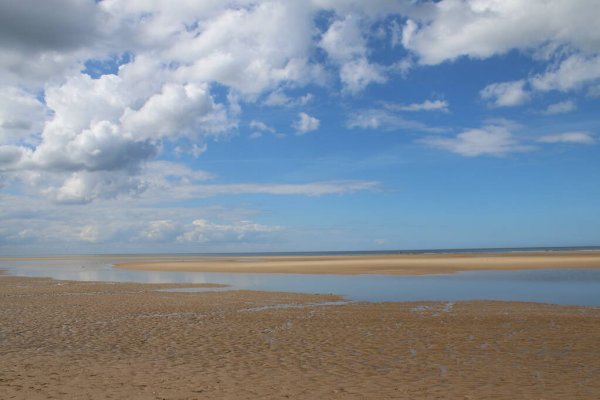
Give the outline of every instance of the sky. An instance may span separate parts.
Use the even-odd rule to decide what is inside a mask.
[[[319,251],[600,245],[600,33],[596,0],[444,0],[440,1],[342,0],[273,1],[105,0],[0,0],[0,255],[91,253]]]

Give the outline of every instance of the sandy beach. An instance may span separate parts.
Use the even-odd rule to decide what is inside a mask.
[[[600,251],[556,251],[550,252],[482,253],[452,254],[409,254],[387,255],[333,256],[293,256],[283,257],[279,256],[257,257],[173,257],[137,259],[122,259],[116,263],[115,267],[135,270],[172,271],[277,273],[322,274],[372,274],[413,275],[447,273],[474,270],[501,270],[567,268],[600,268]]]
[[[57,281],[48,279],[0,276],[0,391],[2,399],[182,399],[245,398],[418,399],[595,399],[600,391],[600,309],[502,302],[419,303],[365,303],[326,305],[337,297],[241,291],[201,293],[176,293],[155,291],[176,285],[120,284]]]

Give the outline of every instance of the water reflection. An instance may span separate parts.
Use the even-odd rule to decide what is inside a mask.
[[[135,271],[115,269],[105,262],[89,260],[71,260],[67,261],[0,261],[0,267],[15,275],[38,277],[47,277],[66,280],[154,283],[218,283],[230,285],[235,289],[331,294],[339,294],[353,301],[427,301],[494,300],[527,301],[572,305],[600,306],[600,270],[538,270],[469,272],[447,275],[406,276],[368,275],[303,275],[281,274],[221,273]]]

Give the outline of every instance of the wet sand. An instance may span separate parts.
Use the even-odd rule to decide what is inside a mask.
[[[207,399],[222,398],[367,399],[597,399],[600,392],[600,309],[506,302],[417,303],[378,303],[323,305],[318,303],[336,301],[338,297],[242,291],[199,293],[168,293],[153,290],[180,285],[118,284],[56,281],[48,279],[0,276],[0,397],[8,399]]]
[[[282,257],[278,256],[258,257],[174,257],[170,258],[123,260],[116,263],[114,267],[134,270],[204,272],[298,273],[303,274],[373,274],[412,275],[450,273],[462,271],[483,270],[545,269],[554,268],[600,268],[600,251],[554,251],[556,252],[479,253],[457,254],[410,254],[388,255],[332,256],[296,256]]]

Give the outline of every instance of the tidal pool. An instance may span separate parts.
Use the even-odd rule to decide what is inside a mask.
[[[386,301],[438,301],[493,300],[539,302],[566,305],[600,306],[600,270],[586,269],[563,269],[465,272],[445,275],[404,276],[392,275],[320,275],[298,274],[231,273],[132,271],[112,268],[111,264],[92,260],[53,260],[49,261],[0,261],[0,268],[13,275],[36,277],[47,277],[63,280],[153,283],[216,283],[230,285],[232,289],[328,294],[340,295],[351,301],[381,302]]]

